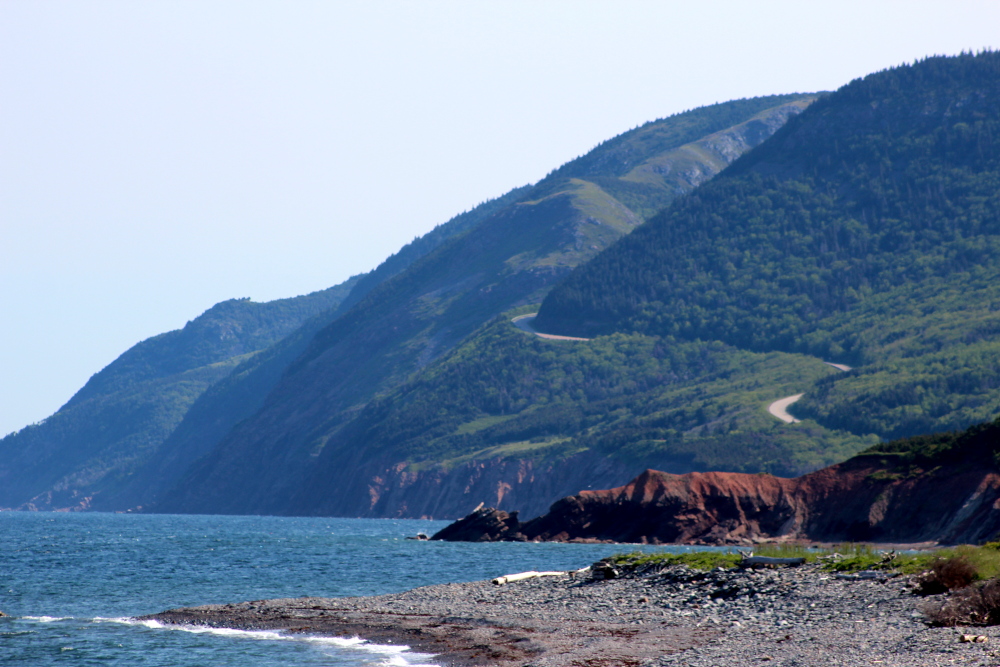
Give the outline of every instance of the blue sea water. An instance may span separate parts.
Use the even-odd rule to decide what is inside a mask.
[[[209,631],[196,628],[177,629],[133,621],[132,617],[182,606],[313,595],[329,597],[384,594],[431,584],[485,579],[516,571],[578,569],[608,554],[635,548],[595,545],[511,543],[481,544],[415,541],[404,539],[419,532],[432,533],[448,523],[440,521],[267,517],[0,512],[0,610],[9,616],[0,619],[0,665],[36,666],[59,665],[154,665],[158,667],[432,665],[434,657],[356,640],[284,635],[271,632]]]

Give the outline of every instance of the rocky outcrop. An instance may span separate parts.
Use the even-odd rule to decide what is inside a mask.
[[[794,493],[796,481],[771,476],[712,472],[674,475],[648,469],[624,487],[603,491],[588,491],[557,501],[547,514],[528,522],[520,530],[530,539],[549,541],[564,541],[584,538],[643,543],[707,543],[712,544],[752,542],[763,537],[789,534],[796,525],[800,508]]]
[[[522,516],[537,516],[545,512],[554,500],[586,488],[606,488],[621,485],[635,473],[624,463],[588,451],[557,461],[537,461],[515,458],[495,458],[471,461],[449,468],[434,466],[415,471],[404,464],[357,466],[344,472],[355,474],[355,480],[345,479],[339,488],[344,490],[344,497],[332,498],[318,508],[319,512],[334,515],[415,518],[455,518],[464,516],[477,505],[510,512],[518,509]],[[351,505],[346,502],[350,497],[357,501]]]
[[[520,524],[517,517],[518,512],[509,513],[493,508],[478,508],[469,515],[451,524],[432,536],[432,540],[483,542],[508,541],[527,541],[526,537],[517,530]]]
[[[524,539],[540,541],[610,540],[635,543],[744,544],[777,539],[791,539],[830,542],[840,541],[974,543],[995,539],[1000,530],[1000,475],[995,467],[969,461],[901,474],[887,467],[884,454],[861,455],[841,464],[793,479],[734,473],[689,473],[680,476],[648,469],[624,487],[598,491],[584,491],[553,503],[548,513],[525,523],[506,520],[503,531],[491,531],[489,539]],[[441,530],[442,539],[476,539],[471,521],[463,533]],[[452,534],[467,536],[462,538],[446,537]]]
[[[522,516],[537,516],[545,512],[554,500],[576,492],[582,488],[608,488],[621,485],[633,476],[635,470],[623,462],[589,451],[552,461],[498,457],[464,462],[453,466],[412,466],[391,458],[367,460],[363,451],[359,451],[334,477],[323,476],[322,481],[337,493],[327,493],[318,503],[312,500],[316,491],[306,486],[301,492],[302,502],[288,514],[377,518],[397,518],[454,519],[465,516],[475,507],[489,507],[508,512],[519,510]]]

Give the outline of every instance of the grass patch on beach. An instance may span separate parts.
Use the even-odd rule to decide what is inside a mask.
[[[942,562],[960,559],[970,564],[976,580],[984,580],[1000,576],[1000,542],[978,546],[966,545],[909,553],[898,553],[869,544],[844,544],[821,548],[795,544],[777,544],[759,545],[753,548],[753,556],[781,558],[805,558],[807,563],[821,563],[822,570],[840,573],[853,573],[866,570],[878,570],[909,574],[926,572]],[[636,553],[617,554],[607,559],[614,566],[629,571],[683,565],[696,570],[709,570],[721,567],[728,569],[738,567],[743,556],[737,551],[706,550],[683,553]]]
[[[683,565],[695,570],[710,570],[717,567],[732,568],[736,567],[741,559],[739,554],[720,551],[694,551],[680,554],[664,553],[647,553],[637,552],[625,554],[617,554],[606,560],[616,567],[625,570],[640,570],[678,565]]]
[[[1000,544],[992,544],[980,546],[965,545],[908,553],[896,553],[892,560],[886,560],[884,555],[888,550],[875,548],[871,545],[850,545],[854,550],[848,554],[841,546],[832,550],[846,556],[841,560],[831,559],[824,565],[824,569],[837,572],[855,572],[863,570],[885,570],[897,572],[901,574],[916,574],[928,571],[938,564],[949,561],[960,560],[967,562],[978,581],[1000,576]]]
[[[1000,577],[1000,542],[994,542],[979,546],[964,545],[942,550],[938,555],[942,558],[963,558],[969,562],[976,574],[976,578],[981,580]]]

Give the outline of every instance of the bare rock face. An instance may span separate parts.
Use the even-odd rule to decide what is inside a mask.
[[[563,541],[586,539],[609,539],[617,542],[729,544],[749,543],[766,536],[785,534],[794,529],[799,509],[793,495],[795,481],[771,476],[711,472],[674,475],[648,469],[626,486],[604,491],[584,491],[556,502],[547,514],[524,524],[521,530],[530,540]]]
[[[727,545],[751,544],[762,540],[782,538],[832,542],[845,541],[975,543],[995,539],[1000,531],[1000,476],[993,467],[966,461],[907,476],[887,474],[882,457],[861,455],[841,464],[793,479],[735,473],[689,473],[680,476],[648,469],[625,486],[602,491],[584,491],[555,502],[547,514],[522,524],[503,511],[481,510],[439,532],[443,539],[473,540],[602,541],[661,544],[672,543]]]

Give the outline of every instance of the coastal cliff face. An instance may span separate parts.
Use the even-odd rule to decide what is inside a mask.
[[[554,498],[564,497],[583,488],[616,486],[628,479],[632,473],[624,464],[589,452],[555,462],[510,458],[468,461],[450,468],[432,467],[415,470],[405,463],[373,462],[354,468],[347,466],[335,480],[319,474],[297,499],[301,504],[293,505],[291,513],[369,517],[424,518],[446,519],[464,516],[479,505],[523,512],[529,516],[536,516],[546,511]],[[316,496],[323,496],[319,505],[314,504]]]
[[[944,467],[908,478],[886,475],[877,458],[867,462],[861,458],[799,478],[801,505],[806,511],[795,532],[804,538],[825,541],[849,541],[978,543],[993,539],[1000,531],[1000,476],[994,466],[961,465]]]
[[[762,475],[711,472],[678,475],[648,470],[623,487],[602,491],[585,491],[554,503],[549,513],[526,523],[521,529],[528,539],[559,541],[590,539],[645,543],[737,543],[753,541],[762,537],[788,534],[794,530],[801,507],[795,494],[795,480]]]
[[[847,541],[977,543],[995,539],[1000,531],[1000,474],[996,453],[1000,448],[1000,420],[964,431],[882,444],[843,463],[793,479],[736,473],[692,473],[677,475],[648,469],[625,486],[600,491],[584,491],[555,502],[547,514],[523,523],[515,516],[492,516],[487,509],[466,517],[461,539],[492,540],[588,541],[601,540],[641,543],[751,544],[758,541],[784,538],[829,542]],[[439,539],[451,539],[445,529]],[[477,525],[486,537],[476,536]]]
[[[878,479],[879,465],[856,460],[794,479],[734,473],[691,473],[677,476],[649,469],[625,486],[604,491],[585,491],[554,503],[549,513],[518,527],[528,539],[560,541],[587,539],[608,539],[618,542],[742,544],[778,538],[833,542],[848,541],[974,543],[990,539],[1000,531],[1000,475],[990,470],[944,470],[914,479]]]

